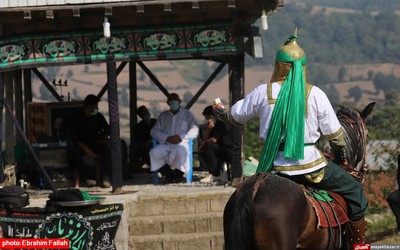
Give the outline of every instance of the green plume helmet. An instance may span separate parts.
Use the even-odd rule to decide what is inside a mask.
[[[279,50],[283,52],[295,60],[300,60],[305,56],[305,52],[304,51],[297,43],[297,37],[298,39],[297,33],[297,29],[296,27],[294,34],[288,38],[284,45]]]
[[[292,66],[292,60],[302,60],[303,62],[304,78],[306,69],[305,65],[306,59],[306,55],[304,51],[297,43],[297,29],[296,27],[294,34],[289,37],[284,44],[277,52],[275,60],[275,64],[273,73],[272,73],[270,82],[283,82],[286,78]],[[291,60],[287,60],[288,57]]]

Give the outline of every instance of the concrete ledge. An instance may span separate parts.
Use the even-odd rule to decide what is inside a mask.
[[[178,215],[168,216],[158,216],[129,218],[130,232],[131,236],[159,235],[164,234],[171,234],[184,232],[189,233],[201,233],[222,232],[223,229],[222,224],[222,212],[212,212],[214,213],[196,214],[194,217],[193,214]]]
[[[131,249],[140,250],[162,250],[166,249],[171,250],[195,250],[193,249],[210,250],[223,249],[223,235],[222,231],[217,233],[208,233],[194,234],[178,235],[172,234],[160,236],[139,236],[133,237],[130,243]]]
[[[223,249],[223,233],[222,216],[225,205],[230,196],[236,188],[220,186],[201,186],[182,184],[180,185],[171,185],[157,186],[151,185],[123,186],[123,194],[113,195],[110,190],[98,189],[83,189],[93,195],[105,197],[104,204],[123,203],[124,209],[115,240],[115,244],[118,250],[158,250],[172,249],[205,250]],[[33,195],[30,201],[30,207],[44,207],[51,191],[40,195]]]

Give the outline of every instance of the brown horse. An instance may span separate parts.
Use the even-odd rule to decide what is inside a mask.
[[[228,201],[225,207],[223,220],[224,230],[225,250],[284,250],[307,249],[311,250],[328,249],[349,249],[345,236],[349,234],[341,226],[329,228],[319,228],[317,224],[318,218],[311,203],[305,195],[302,186],[286,178],[271,174],[265,175],[254,175],[246,180],[237,188]],[[375,103],[370,103],[361,113],[354,109],[347,109],[343,108],[336,113],[344,130],[348,160],[351,164],[351,172],[362,178],[362,170],[365,166],[366,130],[363,121],[371,112]]]

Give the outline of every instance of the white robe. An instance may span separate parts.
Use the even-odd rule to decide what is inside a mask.
[[[175,115],[169,110],[161,113],[151,131],[151,135],[159,144],[150,150],[151,171],[155,171],[167,164],[171,167],[186,173],[189,169],[190,165],[189,158],[189,139],[197,137],[199,129],[193,113],[189,110],[180,107],[179,111]],[[179,135],[182,140],[179,144],[172,144],[166,141],[168,137],[174,135]]]
[[[307,101],[307,115],[305,120],[304,135],[304,144],[314,144],[320,137],[321,133],[326,136],[335,137],[342,134],[341,126],[333,109],[325,93],[316,86],[312,86]],[[259,131],[260,139],[265,142],[272,114],[275,104],[268,100],[267,91],[267,83],[259,86],[250,93],[243,99],[234,104],[230,110],[232,118],[237,122],[244,125],[250,119],[256,117],[260,117],[260,127]],[[275,159],[273,169],[288,175],[296,175],[308,173],[315,171],[327,165],[327,161],[320,150],[314,145],[304,147],[304,159],[298,160],[283,157],[283,151],[279,151]],[[281,87],[279,83],[272,83],[272,99],[276,100]]]

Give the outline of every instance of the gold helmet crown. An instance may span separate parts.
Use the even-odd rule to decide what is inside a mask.
[[[279,50],[283,51],[285,53],[295,60],[299,60],[303,58],[305,56],[305,52],[304,51],[297,43],[297,29],[296,27],[294,34],[288,38],[284,45]]]
[[[284,45],[278,50],[278,54],[280,50],[281,51],[288,55],[294,60],[300,60],[305,56],[305,52],[304,51],[297,43],[297,29],[296,27],[294,34],[288,38]],[[282,62],[276,61],[275,64],[274,70],[272,74],[270,82],[283,82],[286,78],[292,66],[292,63]],[[306,71],[305,66],[304,64],[303,66],[304,72]]]

